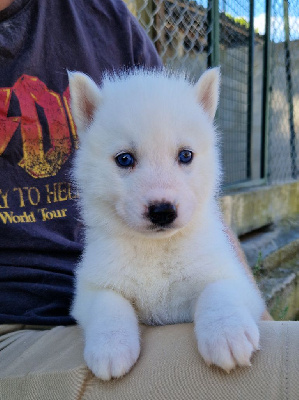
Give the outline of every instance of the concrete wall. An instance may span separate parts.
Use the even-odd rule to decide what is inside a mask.
[[[294,215],[299,213],[299,181],[295,182],[266,186],[248,190],[238,191],[238,193],[223,196],[220,200],[226,223],[231,226],[233,230],[238,236],[252,231],[277,221],[283,218]]]

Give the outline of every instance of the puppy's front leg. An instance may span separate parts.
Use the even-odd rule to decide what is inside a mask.
[[[209,284],[204,290],[198,300],[196,307],[194,319],[195,327],[195,333],[197,338],[199,351],[208,365],[214,364],[222,368],[228,372],[237,366],[249,366],[252,353],[259,348],[259,332],[257,324],[264,309],[264,303],[255,289],[251,284],[242,280],[232,280],[228,279]]]
[[[117,293],[111,290],[86,290],[76,297],[72,313],[83,328],[85,335],[85,344],[84,357],[88,366],[96,376],[104,380],[121,377],[129,371],[138,358],[140,351],[140,344],[138,322],[135,312],[130,302]]]

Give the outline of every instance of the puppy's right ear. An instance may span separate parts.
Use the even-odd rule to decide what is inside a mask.
[[[215,117],[215,115],[219,98],[220,74],[220,67],[207,70],[201,77],[195,86],[197,98],[199,103],[200,103],[204,110],[209,116],[211,120]]]
[[[94,117],[94,115],[101,102],[101,95],[100,90],[97,86],[93,80],[83,73],[79,72],[68,72],[70,93],[70,102],[72,115],[77,128],[78,134],[85,131],[90,125]]]

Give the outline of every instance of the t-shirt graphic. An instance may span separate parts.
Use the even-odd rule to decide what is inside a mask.
[[[57,218],[63,218],[67,216],[68,208],[59,209],[47,208],[53,204],[62,203],[68,200],[72,200],[77,197],[72,188],[70,182],[55,182],[51,185],[46,183],[41,185],[40,178],[55,177],[60,169],[70,157],[72,152],[77,146],[77,136],[69,105],[70,97],[68,87],[62,95],[48,89],[46,85],[36,77],[22,75],[12,87],[0,89],[0,157],[2,156],[13,137],[19,129],[22,149],[18,161],[14,155],[13,159],[27,174],[36,179],[33,186],[5,187],[0,189],[0,223],[8,224],[15,223],[31,223],[39,220],[46,221]],[[12,94],[16,95],[21,115],[7,117]],[[10,200],[20,208],[10,209]],[[32,206],[30,211],[26,210],[27,206]]]

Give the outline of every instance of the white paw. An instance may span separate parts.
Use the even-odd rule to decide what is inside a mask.
[[[135,334],[130,335],[130,332],[125,332],[120,330],[118,331],[112,331],[102,332],[98,335],[93,335],[92,340],[87,340],[84,352],[84,357],[88,366],[96,376],[103,380],[109,380],[112,378],[117,378],[121,377],[129,371],[138,359],[140,351],[140,346],[139,339]]]
[[[212,316],[208,313],[204,313],[197,317],[195,330],[198,343],[198,348],[200,353],[208,365],[214,364],[222,368],[228,372],[237,366],[251,366],[250,359],[254,351],[259,349],[259,331],[255,322],[245,308],[240,310],[235,310],[230,313],[226,312],[223,316],[213,314]]]

